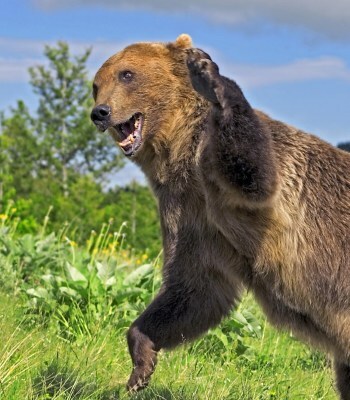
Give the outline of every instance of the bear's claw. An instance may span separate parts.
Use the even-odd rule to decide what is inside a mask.
[[[139,391],[147,387],[149,383],[150,377],[150,373],[148,377],[144,375],[144,371],[140,371],[140,370],[136,368],[131,375],[127,384],[127,389],[129,393],[134,393]]]
[[[192,48],[187,50],[188,56],[187,60],[187,64],[192,85],[195,90],[204,97],[211,102],[215,103],[219,103],[218,96],[217,98],[216,88],[221,85],[221,78],[217,64],[213,62],[208,54],[201,50],[196,48]]]

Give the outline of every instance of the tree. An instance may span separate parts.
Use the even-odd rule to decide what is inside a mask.
[[[105,172],[109,173],[121,167],[121,157],[109,137],[97,132],[89,117],[92,106],[91,85],[87,76],[86,63],[91,50],[78,57],[73,57],[70,53],[68,45],[64,43],[59,43],[54,47],[45,47],[45,54],[48,60],[47,65],[30,68],[31,80],[34,90],[39,96],[39,107],[36,115],[32,116],[24,103],[20,100],[16,107],[10,110],[10,114],[6,116],[0,112],[0,214],[4,211],[9,200],[14,200],[23,231],[35,229],[34,223],[27,224],[26,220],[41,223],[50,207],[53,206],[50,218],[51,227],[55,229],[62,226],[65,221],[76,224],[81,232],[99,226],[103,217],[102,211],[97,212],[104,195],[101,188]]]
[[[138,251],[146,251],[153,257],[157,256],[161,248],[161,237],[158,210],[157,203],[153,195],[148,187],[140,185],[135,182],[131,182],[129,186],[113,188],[106,193],[101,208],[103,211],[105,219],[113,218],[115,222],[113,228],[117,230],[122,222],[127,222],[127,226],[124,230],[127,244]]]
[[[340,149],[350,152],[350,142],[345,142],[347,143],[340,143],[338,146]]]
[[[67,44],[59,43],[56,47],[45,47],[45,54],[48,59],[48,65],[31,68],[31,82],[35,91],[39,96],[39,106],[36,116],[32,115],[21,100],[7,117],[0,112],[0,208],[0,214],[9,207],[8,200],[15,200],[15,214],[18,218],[17,233],[36,232],[44,220],[47,230],[58,231],[65,227],[78,243],[89,237],[92,229],[99,230],[103,223],[111,221],[110,231],[118,231],[125,220],[127,225],[124,231],[127,236],[126,244],[138,252],[147,250],[147,254],[156,256],[160,248],[160,230],[155,199],[148,188],[134,183],[124,188],[116,187],[103,192],[103,183],[105,174],[113,172],[122,165],[117,148],[107,136],[97,132],[89,117],[93,102],[90,93],[90,83],[87,78],[86,63],[91,50],[87,50],[81,57],[72,57]],[[49,220],[45,218],[50,209]]]
[[[70,53],[69,46],[60,41],[56,47],[46,46],[44,53],[49,62],[48,66],[39,66],[30,68],[31,82],[35,92],[39,95],[39,102],[37,128],[38,141],[45,151],[42,152],[43,162],[47,164],[56,178],[60,180],[63,195],[68,198],[70,185],[74,179],[75,174],[82,174],[91,173],[96,180],[102,180],[104,174],[120,168],[122,162],[119,154],[108,137],[97,132],[90,120],[89,116],[92,105],[91,91],[87,73],[86,63],[91,52],[90,48],[80,56],[73,57]]]
[[[1,194],[0,201],[3,202],[8,198],[17,195],[25,197],[29,195],[32,189],[32,179],[38,177],[40,166],[38,162],[40,158],[40,147],[37,142],[33,128],[33,120],[27,108],[23,102],[19,101],[16,108],[11,109],[12,114],[9,118],[5,118],[3,114],[1,116],[0,129],[0,176]]]

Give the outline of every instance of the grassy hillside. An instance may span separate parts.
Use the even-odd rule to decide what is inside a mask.
[[[145,308],[158,289],[160,282],[160,258],[150,260],[146,254],[137,254],[126,249],[121,231],[111,233],[106,225],[99,234],[93,233],[83,249],[77,246],[64,231],[47,235],[44,227],[35,235],[16,236],[16,222],[3,219],[0,231],[0,398],[8,400],[29,399],[159,399],[256,400],[279,399],[283,400],[336,399],[329,361],[320,353],[312,351],[294,339],[287,333],[278,333],[269,326],[251,296],[246,296],[238,309],[216,329],[209,332],[205,337],[171,352],[161,352],[156,372],[148,389],[130,398],[124,389],[131,367],[125,337],[126,330],[134,318]]]

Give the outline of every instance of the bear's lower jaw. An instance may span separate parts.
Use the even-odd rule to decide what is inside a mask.
[[[135,113],[131,118],[124,122],[113,126],[114,130],[118,133],[118,138],[114,138],[119,146],[123,151],[125,156],[129,157],[133,156],[142,144],[142,130],[144,119],[143,115],[140,113]]]

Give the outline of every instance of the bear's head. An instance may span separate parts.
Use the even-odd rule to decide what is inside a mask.
[[[98,71],[95,77],[93,85],[93,93],[95,101],[95,106],[91,113],[91,117],[96,126],[103,131],[108,130],[113,138],[119,145],[126,156],[133,157],[137,161],[152,146],[154,148],[167,141],[174,132],[174,124],[181,123],[180,119],[185,117],[184,112],[187,104],[193,104],[193,99],[197,99],[198,95],[193,89],[189,79],[186,63],[187,55],[186,49],[191,48],[192,44],[191,37],[183,33],[173,43],[136,43],[127,47],[107,60]],[[192,110],[188,110],[189,115]]]

